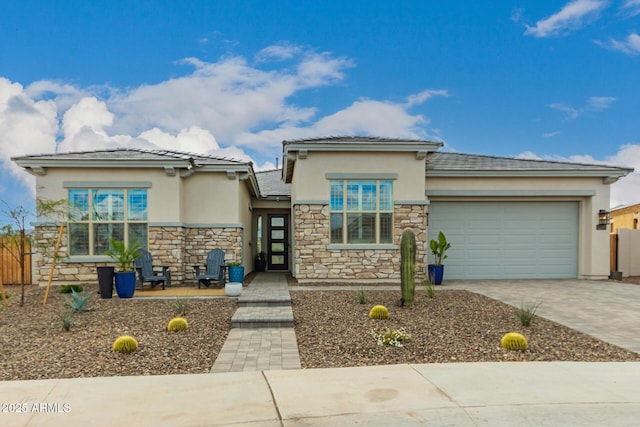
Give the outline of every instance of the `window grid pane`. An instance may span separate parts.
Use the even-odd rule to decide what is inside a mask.
[[[344,181],[330,181],[330,209],[334,211],[340,211],[344,209]]]
[[[124,190],[93,190],[93,219],[101,221],[124,221]]]
[[[94,255],[106,255],[110,247],[110,240],[113,239],[119,241],[124,241],[124,223],[98,223],[93,225],[94,251]]]
[[[136,242],[142,245],[143,249],[147,249],[148,236],[147,223],[130,223],[128,227],[128,238],[129,246]]]
[[[330,218],[331,235],[330,240],[331,238],[331,243],[344,243],[343,236],[343,213],[331,213]]]
[[[147,221],[147,194],[146,190],[128,190],[128,204],[127,208],[128,212],[128,219],[136,221]]]
[[[379,211],[393,211],[392,181],[380,181],[380,204]]]
[[[372,213],[361,213],[353,214],[351,213],[347,215],[347,243],[353,243],[357,244],[364,243],[375,243],[375,220],[376,214]]]
[[[380,223],[380,227],[379,225],[380,233],[380,243],[392,243],[393,232],[393,228],[392,213],[379,213]]]
[[[69,224],[70,241],[69,245],[70,249],[70,255],[89,255],[89,223],[81,223],[77,224]]]
[[[89,201],[88,190],[69,190],[68,194],[69,198],[69,219],[73,221],[85,221],[89,220]]]

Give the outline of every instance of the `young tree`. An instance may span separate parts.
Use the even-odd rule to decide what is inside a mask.
[[[31,236],[27,235],[25,225],[26,219],[34,215],[31,211],[21,206],[15,207],[11,207],[6,201],[2,200],[3,207],[0,211],[4,217],[8,220],[8,223],[0,228],[0,248],[3,248],[19,263],[21,272],[21,290],[20,307],[24,306],[25,286],[25,264],[26,256],[30,256],[31,252],[27,253],[26,248],[31,246]],[[36,216],[51,219],[62,219],[66,218],[68,210],[66,200],[58,200],[36,199]],[[57,255],[58,254],[54,254],[54,259]]]

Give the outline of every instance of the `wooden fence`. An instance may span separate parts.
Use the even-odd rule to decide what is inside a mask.
[[[617,260],[618,254],[618,234],[610,234],[610,272],[614,272],[618,271],[618,264]]]
[[[21,284],[22,277],[19,260],[13,256],[19,254],[20,252],[19,248],[13,246],[12,242],[5,240],[3,244],[0,244],[0,283],[6,284]],[[24,266],[25,270],[24,275],[25,284],[30,284],[32,279],[31,274],[31,255],[25,255]],[[27,241],[25,244],[25,252],[30,253],[30,246]]]

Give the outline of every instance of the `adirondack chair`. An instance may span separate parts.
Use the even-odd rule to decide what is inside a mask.
[[[162,284],[162,289],[165,290],[165,285],[171,287],[171,280],[169,267],[165,266],[159,267],[162,269],[162,273],[156,273],[154,270],[152,255],[146,250],[140,248],[139,255],[135,263],[137,273],[138,271],[139,281],[139,288],[142,289],[145,282],[150,282],[152,289],[159,284]]]
[[[219,281],[220,286],[224,287],[226,281],[225,277],[227,267],[224,260],[224,253],[221,249],[217,248],[210,251],[207,256],[206,267],[205,265],[206,271],[201,273],[201,265],[194,265],[195,272],[195,276],[198,281],[198,289],[202,283],[207,287],[211,286],[211,281]]]

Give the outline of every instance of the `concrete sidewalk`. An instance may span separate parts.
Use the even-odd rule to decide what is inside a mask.
[[[550,426],[568,425],[591,426],[637,426],[640,415],[640,363],[515,362],[511,363],[480,363],[397,365],[353,368],[266,371],[166,376],[112,377],[0,382],[0,426],[102,426],[125,425],[148,426],[201,426],[230,425],[257,426],[327,426],[365,424],[379,426],[453,425],[458,426]]]

